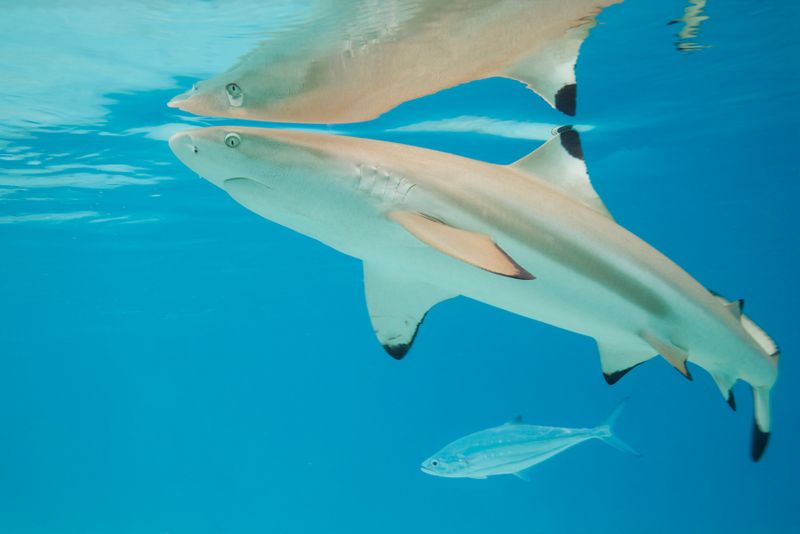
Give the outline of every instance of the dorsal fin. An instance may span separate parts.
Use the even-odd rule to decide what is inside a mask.
[[[522,415],[517,415],[512,419],[505,424],[512,425],[518,425],[523,424],[523,419]]]
[[[513,163],[511,167],[525,174],[531,175],[546,182],[572,198],[608,217],[612,218],[599,196],[592,186],[583,157],[583,153],[579,133],[570,126],[563,126],[555,131],[554,137],[525,157]]]
[[[576,102],[577,88],[574,68],[577,61],[580,47],[595,23],[594,19],[589,19],[565,32],[561,38],[554,40],[546,46],[505,69],[502,75],[521,81],[547,101],[551,106],[568,115],[574,116],[576,111]]]
[[[711,290],[708,291],[729,311],[737,318],[741,318],[743,312],[744,304],[744,300],[740,299],[732,301],[721,295]]]

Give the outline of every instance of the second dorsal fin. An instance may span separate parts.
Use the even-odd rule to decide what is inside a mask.
[[[523,173],[531,175],[548,183],[562,192],[598,212],[610,218],[610,214],[591,183],[583,157],[583,153],[579,133],[570,126],[563,126],[555,131],[554,137],[525,157],[513,163],[511,167]]]

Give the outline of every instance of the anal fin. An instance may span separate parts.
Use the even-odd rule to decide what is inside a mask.
[[[402,359],[413,344],[420,325],[430,308],[436,304],[455,295],[425,282],[408,278],[399,273],[376,266],[372,266],[364,263],[364,273],[365,295],[371,323],[375,333],[386,352],[396,359]]]
[[[719,389],[721,394],[733,411],[736,411],[736,404],[732,388],[735,382],[735,380],[725,375],[719,374],[712,374],[712,377]]]

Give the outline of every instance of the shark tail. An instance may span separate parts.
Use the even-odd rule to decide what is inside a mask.
[[[627,403],[627,398],[619,403],[603,423],[594,429],[595,437],[603,441],[609,445],[619,450],[637,456],[641,456],[638,452],[627,444],[614,434],[613,428],[619,416]]]
[[[754,462],[759,461],[767,447],[770,435],[770,408],[769,397],[771,388],[765,387],[753,387],[754,405],[754,419],[752,436],[751,457]]]
[[[754,401],[754,418],[751,449],[751,457],[756,463],[763,456],[769,441],[771,425],[770,394],[772,385],[753,385],[752,389]],[[776,343],[768,334],[743,312],[744,300],[737,300],[731,301],[715,292],[710,291],[730,313],[741,322],[742,327],[762,350],[765,357],[777,368],[780,358],[780,351]],[[732,396],[731,389],[735,380],[714,377],[724,397],[727,389],[727,400],[731,403]]]

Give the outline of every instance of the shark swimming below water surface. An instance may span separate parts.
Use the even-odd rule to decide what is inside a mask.
[[[214,127],[181,132],[170,139],[170,147],[184,164],[224,191],[250,211],[364,261],[365,295],[374,332],[387,351],[398,360],[407,352],[427,311],[438,302],[460,295],[596,339],[603,373],[610,384],[636,366],[659,354],[689,379],[688,360],[709,371],[724,397],[733,407],[732,386],[741,379],[752,385],[755,409],[752,457],[759,460],[766,446],[770,429],[769,393],[777,377],[778,349],[772,340],[742,312],[742,301],[729,301],[710,292],[664,255],[615,222],[593,188],[586,171],[578,133],[567,126],[537,150],[512,165],[497,165],[421,148],[380,141],[306,132],[234,127]]]

